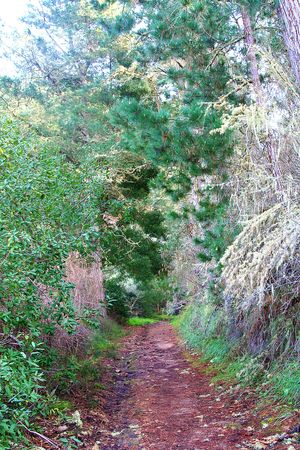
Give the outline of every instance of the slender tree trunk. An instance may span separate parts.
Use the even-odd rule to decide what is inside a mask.
[[[250,16],[246,8],[242,6],[242,18],[244,29],[245,37],[244,37],[247,49],[247,57],[251,74],[257,104],[261,106],[267,102],[262,88],[259,76],[259,71],[256,54],[255,53],[255,42],[251,22]],[[281,181],[281,171],[278,163],[277,146],[275,141],[271,133],[268,133],[265,143],[268,158],[270,165],[271,171],[276,181],[277,189],[281,196],[283,191]]]
[[[247,58],[249,62],[249,66],[250,70],[257,103],[261,105],[263,104],[263,93],[259,76],[259,72],[257,60],[254,46],[255,44],[250,17],[248,12],[246,8],[242,6],[242,17],[244,29],[245,36],[244,37],[247,48]]]
[[[291,66],[298,84],[300,87],[300,0],[280,0],[278,12],[284,24],[284,38],[285,42],[288,52]]]

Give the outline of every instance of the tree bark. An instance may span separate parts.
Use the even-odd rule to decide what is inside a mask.
[[[245,7],[242,7],[241,11],[244,30],[244,37],[247,49],[247,56],[255,94],[257,105],[262,106],[267,102],[264,94],[259,76],[259,71],[256,54],[255,53],[255,41],[249,13]],[[278,163],[277,146],[271,133],[268,133],[265,142],[265,147],[266,149],[271,171],[275,179],[278,192],[281,196],[283,191],[281,181],[281,171]],[[299,2],[300,0],[294,0]],[[286,1],[290,0],[283,0]]]
[[[278,12],[284,24],[284,39],[288,52],[290,63],[297,82],[298,86],[300,86],[300,0],[280,0]]]
[[[263,93],[259,76],[259,72],[255,50],[254,46],[255,44],[250,17],[248,12],[246,8],[242,6],[241,14],[242,12],[242,18],[244,29],[244,37],[247,48],[247,57],[251,74],[253,85],[257,103],[261,105],[263,104]]]

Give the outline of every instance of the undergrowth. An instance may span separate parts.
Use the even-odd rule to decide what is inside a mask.
[[[237,384],[243,387],[248,386],[257,387],[258,392],[262,398],[272,399],[283,402],[287,405],[296,406],[300,405],[300,367],[299,362],[293,359],[287,359],[273,362],[272,364],[266,365],[263,360],[262,355],[254,356],[242,351],[239,347],[239,341],[230,342],[223,332],[218,319],[218,313],[213,318],[210,314],[213,310],[205,311],[208,305],[203,306],[198,305],[196,312],[191,306],[184,310],[182,314],[172,319],[172,323],[183,338],[188,347],[199,353],[200,361],[213,363],[212,370],[215,374],[213,378],[213,382],[227,382],[233,384]],[[194,317],[198,317],[198,321],[197,327],[194,321]],[[202,314],[199,314],[199,308],[202,309]]]
[[[44,369],[47,374],[47,388],[44,395],[47,401],[47,408],[44,407],[44,401],[41,405],[40,416],[51,418],[51,420],[68,421],[70,414],[76,407],[70,400],[75,392],[82,395],[86,395],[88,406],[93,408],[97,403],[96,393],[105,388],[102,382],[102,378],[104,367],[103,360],[106,358],[115,358],[119,340],[125,335],[124,329],[115,322],[109,319],[105,319],[92,334],[85,347],[82,351],[77,354],[64,354],[53,349],[49,349],[49,357],[47,365]],[[61,439],[60,441],[64,449],[78,448],[77,444],[81,442],[73,435]],[[12,448],[21,448],[12,446],[16,442],[1,446],[2,442],[0,442],[0,450],[4,450]],[[24,435],[21,440],[24,445],[22,448],[32,448]],[[39,431],[39,421],[30,427]]]
[[[48,386],[50,390],[54,391],[59,395],[68,395],[71,391],[80,390],[91,391],[100,387],[101,383],[101,375],[103,371],[102,362],[103,358],[115,357],[119,339],[124,335],[124,331],[122,327],[112,320],[106,319],[96,331],[92,335],[86,346],[85,351],[78,354],[65,355],[54,352],[52,356],[55,361],[48,379]]]
[[[170,320],[170,316],[166,315],[154,315],[156,316],[148,317],[140,317],[138,316],[129,318],[126,323],[130,326],[143,326],[159,322],[163,320]]]

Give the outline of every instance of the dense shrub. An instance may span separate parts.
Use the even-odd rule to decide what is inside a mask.
[[[3,119],[0,125],[0,184],[1,194],[0,217],[0,242],[1,278],[0,339],[1,365],[0,388],[1,396],[0,415],[1,419],[0,432],[0,440],[4,448],[9,448],[8,442],[29,419],[41,411],[41,393],[44,386],[42,367],[47,354],[42,337],[54,333],[55,326],[59,325],[71,333],[76,323],[70,292],[71,285],[64,280],[64,263],[70,251],[77,250],[83,253],[90,251],[92,239],[95,233],[86,217],[93,218],[89,192],[90,187],[85,181],[85,172],[71,170],[62,156],[43,145],[37,144],[34,136],[24,136],[13,121]],[[47,295],[41,295],[42,287],[46,287]]]

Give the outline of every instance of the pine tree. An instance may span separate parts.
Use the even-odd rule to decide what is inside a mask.
[[[136,77],[150,86],[145,92],[140,91],[134,98],[130,92],[112,109],[112,124],[122,130],[122,143],[129,151],[146,153],[147,157],[160,167],[166,167],[165,188],[177,198],[184,196],[190,190],[193,176],[204,177],[213,176],[213,184],[223,183],[226,175],[226,161],[231,153],[230,133],[221,136],[213,131],[221,126],[222,111],[214,106],[221,96],[228,95],[228,100],[234,102],[235,98],[229,92],[228,82],[230,77],[224,51],[231,49],[231,42],[239,38],[239,30],[231,23],[231,8],[212,1],[201,2],[172,0],[167,2],[150,1],[142,6],[141,21],[147,23],[149,34],[140,49],[139,63],[136,67]],[[214,239],[221,239],[224,228],[217,225],[213,233],[212,229],[214,220],[220,217],[219,211],[224,209],[227,196],[218,189],[207,187],[200,193],[202,213],[198,212],[198,217],[206,223],[207,232],[211,237],[204,240],[206,259],[216,255]],[[155,84],[150,84],[149,79],[155,79]],[[211,211],[207,218],[207,210]]]

